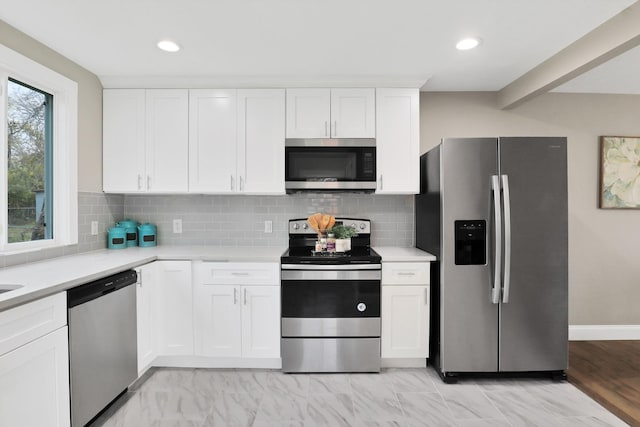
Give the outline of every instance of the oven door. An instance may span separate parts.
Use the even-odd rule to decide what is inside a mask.
[[[375,139],[370,144],[359,140],[289,140],[285,145],[285,185],[287,190],[324,189],[331,190],[376,190],[376,156]],[[333,142],[338,141],[338,145],[332,144],[325,146],[324,142]]]
[[[353,266],[331,266],[332,270],[287,270],[285,265],[282,272],[281,297],[282,323],[282,337],[345,337],[349,336],[366,337],[380,337],[380,315],[381,273],[379,265],[370,265],[377,270],[345,270]]]

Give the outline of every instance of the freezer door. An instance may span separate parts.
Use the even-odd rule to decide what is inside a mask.
[[[568,316],[568,260],[567,163],[566,138],[499,138],[500,173],[507,176],[508,186],[507,190],[510,201],[511,248],[510,261],[506,255],[504,269],[510,268],[508,295],[503,292],[500,308],[500,334],[499,371],[546,371],[565,370],[567,366]],[[506,229],[509,218],[505,218]]]
[[[497,371],[498,352],[498,304],[491,303],[492,269],[494,265],[492,239],[495,232],[492,222],[492,177],[498,172],[497,138],[444,139],[441,148],[442,240],[440,294],[440,367],[443,372],[458,372]],[[482,249],[478,242],[485,235],[485,257],[471,253]],[[468,230],[468,239],[464,239],[465,233],[460,231]]]

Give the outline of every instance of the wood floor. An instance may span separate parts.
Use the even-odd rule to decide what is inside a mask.
[[[640,341],[570,341],[569,346],[569,368],[567,372],[568,380],[577,387],[626,422],[633,426],[640,426]]]

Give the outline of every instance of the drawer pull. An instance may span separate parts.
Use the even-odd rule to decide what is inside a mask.
[[[247,272],[232,272],[231,275],[236,276],[248,276],[251,274]]]
[[[415,276],[415,272],[398,272],[397,274],[400,276]]]

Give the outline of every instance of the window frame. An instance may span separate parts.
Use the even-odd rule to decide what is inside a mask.
[[[77,114],[78,92],[77,83],[62,75],[0,44],[0,148],[2,152],[0,156],[0,173],[2,185],[0,189],[0,254],[10,254],[59,247],[78,243],[77,150]],[[52,170],[53,189],[52,214],[54,219],[52,228],[53,238],[26,242],[8,243],[8,196],[7,177],[7,88],[9,77],[20,82],[53,95]]]

